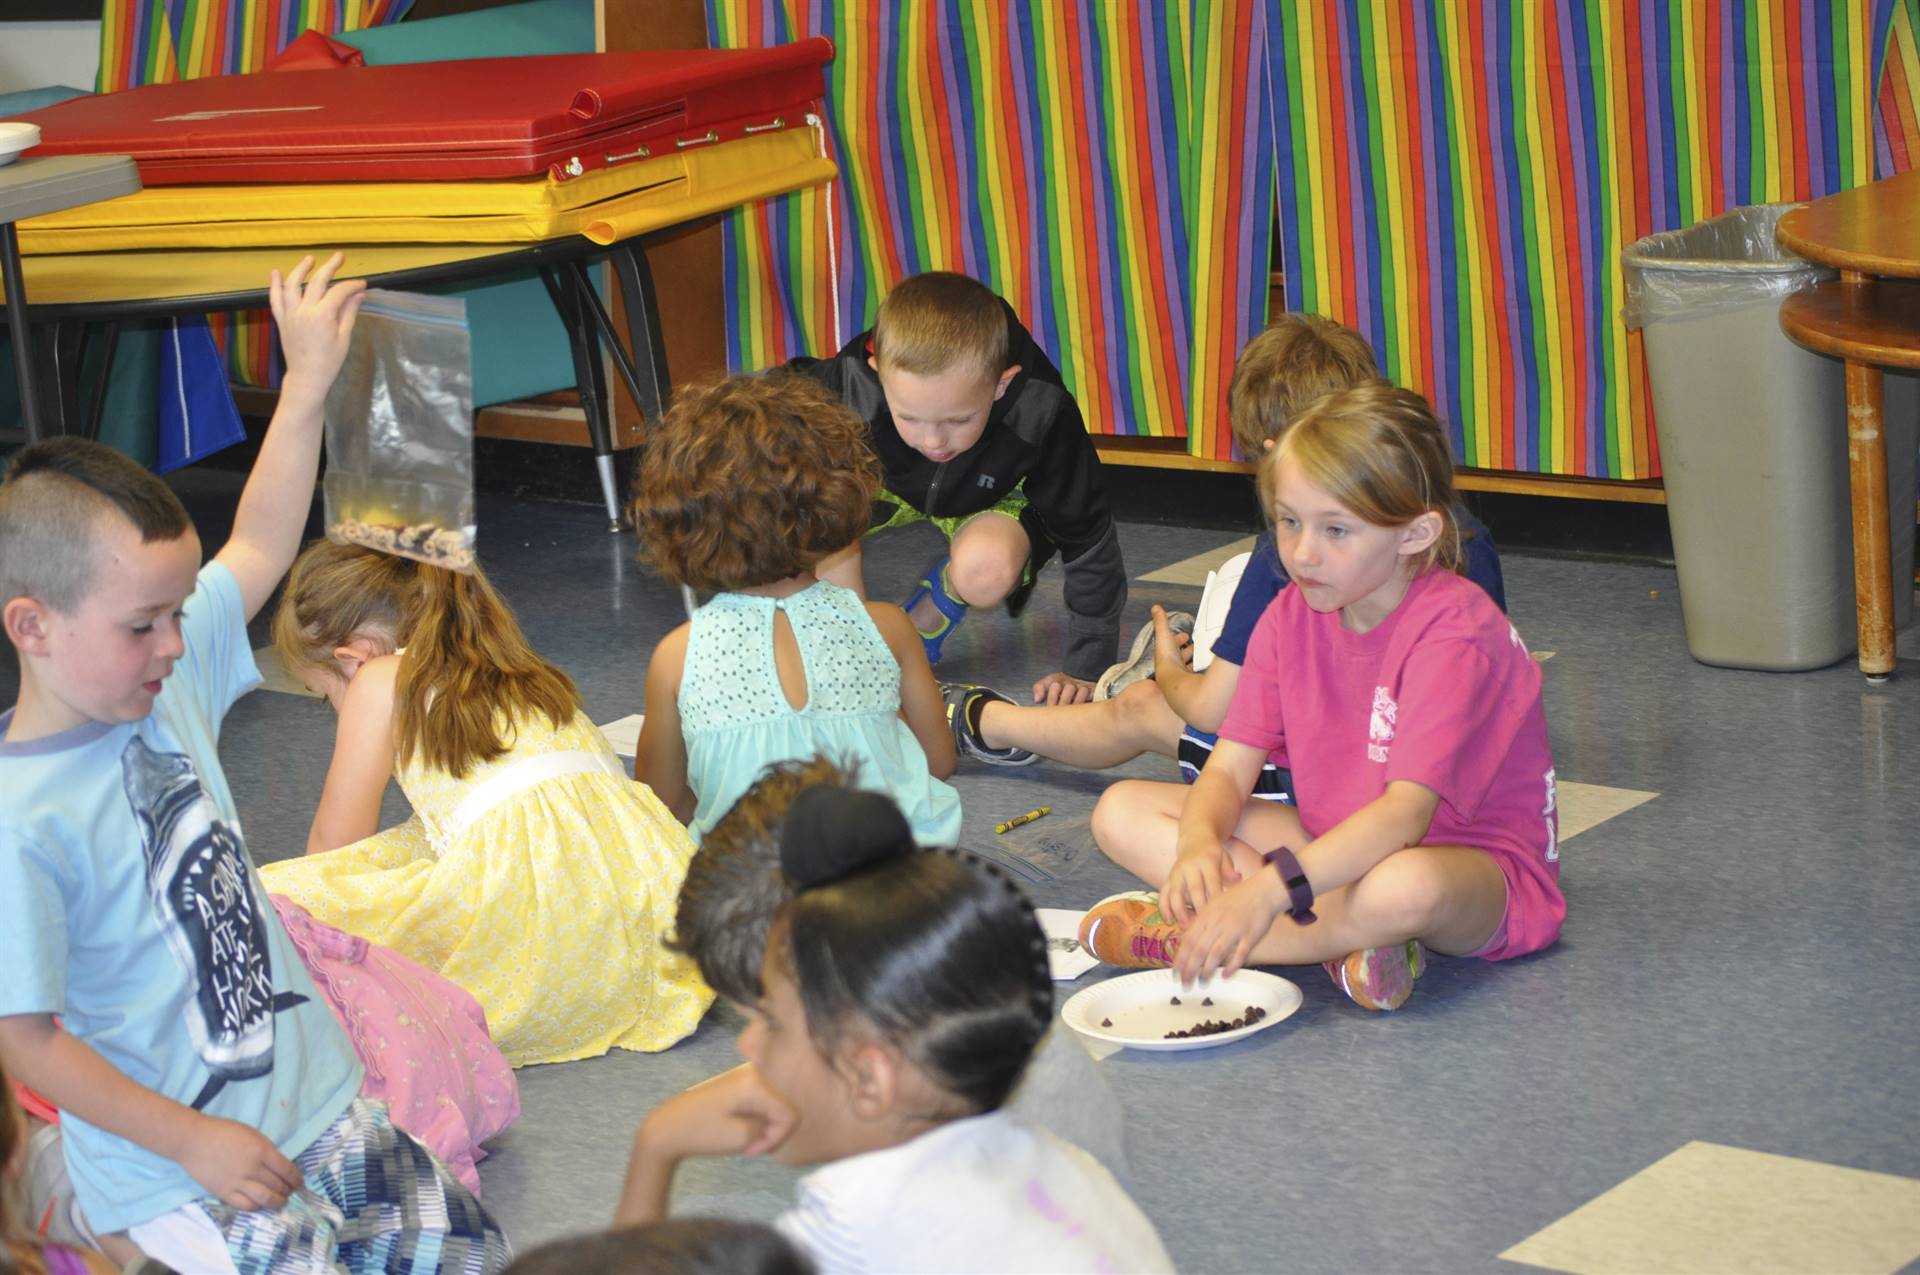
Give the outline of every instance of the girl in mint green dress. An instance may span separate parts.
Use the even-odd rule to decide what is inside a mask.
[[[958,793],[944,781],[955,769],[955,749],[942,696],[917,633],[899,606],[865,601],[852,591],[816,578],[813,569],[824,558],[854,542],[865,531],[879,474],[860,418],[815,382],[775,372],[682,391],[672,410],[649,432],[637,469],[634,514],[643,560],[678,583],[716,595],[655,647],[647,674],[645,714],[634,772],[700,838],[770,763],[825,755],[854,768],[861,786],[892,796],[925,846],[955,845],[962,824]]]

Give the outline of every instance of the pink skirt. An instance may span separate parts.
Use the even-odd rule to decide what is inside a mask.
[[[366,1073],[361,1096],[386,1103],[392,1123],[429,1147],[470,1191],[481,1193],[476,1162],[486,1154],[481,1144],[510,1125],[521,1113],[515,1076],[489,1034],[482,1008],[464,989],[393,951],[319,922],[293,900],[277,894],[270,896],[289,935],[334,1014],[349,1037]]]

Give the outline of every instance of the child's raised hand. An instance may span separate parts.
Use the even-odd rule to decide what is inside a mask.
[[[292,1193],[305,1185],[300,1168],[281,1154],[272,1141],[255,1128],[232,1120],[202,1115],[178,1161],[191,1177],[224,1203],[242,1211],[273,1210],[283,1207]]]
[[[1254,945],[1267,933],[1282,910],[1280,901],[1273,900],[1265,878],[1273,874],[1261,874],[1226,886],[1200,909],[1197,918],[1184,929],[1174,968],[1184,986],[1208,977],[1216,970],[1230,977],[1244,965]]]
[[[344,262],[344,253],[336,252],[315,270],[312,255],[306,256],[284,278],[278,269],[271,273],[269,292],[270,309],[278,326],[286,365],[282,394],[287,386],[324,396],[345,359],[354,322],[368,285],[364,279],[333,281],[334,274]]]

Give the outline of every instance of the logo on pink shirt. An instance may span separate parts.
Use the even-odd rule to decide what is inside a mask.
[[[1544,816],[1547,837],[1545,858],[1549,862],[1557,862],[1560,856],[1557,824],[1557,786],[1555,769],[1550,767],[1545,773],[1545,804],[1542,810]]]
[[[1386,686],[1376,686],[1371,707],[1367,753],[1369,761],[1384,763],[1388,760],[1389,747],[1394,737],[1397,718],[1397,705],[1390,695]]]

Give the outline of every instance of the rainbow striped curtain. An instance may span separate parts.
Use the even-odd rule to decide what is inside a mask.
[[[824,33],[838,44],[824,126],[844,179],[827,191],[766,203],[730,218],[726,249],[733,365],[760,366],[799,352],[823,352],[866,324],[889,283],[918,269],[953,268],[981,277],[1008,297],[1060,364],[1096,432],[1183,437],[1195,456],[1230,458],[1223,397],[1235,352],[1265,320],[1275,204],[1288,307],[1325,312],[1366,332],[1393,378],[1430,394],[1469,466],[1606,478],[1658,475],[1640,339],[1619,324],[1619,250],[1637,238],[1750,203],[1820,196],[1905,168],[1920,151],[1920,0],[1161,0],[1140,6],[1035,0],[707,0],[716,45],[756,45]]]
[[[317,30],[330,35],[399,21],[414,0],[104,0],[97,92],[109,92],[148,84],[258,71],[305,30]],[[209,326],[227,354],[230,371],[237,381],[258,385],[278,384],[278,352],[266,311],[249,314],[209,314]]]
[[[1368,335],[1394,381],[1425,391],[1452,428],[1461,461],[1475,467],[1609,478],[1652,478],[1659,470],[1640,339],[1620,323],[1620,250],[1646,234],[1685,226],[1739,205],[1815,198],[1869,181],[1874,171],[1875,85],[1895,7],[1893,0],[1496,0],[1467,4],[1446,0],[1276,0],[1271,57],[1287,305],[1330,314]]]
[[[1890,19],[1885,64],[1881,76],[1878,102],[1880,115],[1876,137],[1876,172],[1882,176],[1907,171],[1920,161],[1920,0],[1899,0]]]
[[[823,128],[843,178],[827,189],[760,204],[729,217],[724,268],[732,315],[728,356],[733,367],[760,367],[799,353],[824,354],[864,327],[892,283],[925,269],[953,269],[980,278],[1005,296],[1056,360],[1095,432],[1185,438],[1191,420],[1218,417],[1233,354],[1264,320],[1273,184],[1254,123],[1266,14],[1261,0],[1185,0],[1148,4],[1061,4],[1054,0],[952,0],[937,4],[866,0],[709,0],[710,37],[717,47],[761,46],[818,34],[836,41]],[[1217,179],[1223,161],[1234,169],[1231,182]]]

